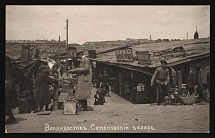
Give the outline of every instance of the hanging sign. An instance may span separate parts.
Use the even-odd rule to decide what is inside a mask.
[[[96,58],[96,51],[94,50],[88,50],[88,54],[89,58]]]
[[[116,58],[117,61],[133,61],[133,57],[132,50],[131,48],[126,48],[128,49],[115,50]]]
[[[149,51],[136,51],[138,62],[138,64],[144,65],[147,64],[151,64],[150,56],[148,52]]]

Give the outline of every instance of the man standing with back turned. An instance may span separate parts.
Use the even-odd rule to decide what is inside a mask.
[[[167,86],[169,82],[169,71],[167,67],[166,68],[167,62],[165,60],[161,60],[161,66],[157,68],[152,77],[151,82],[151,87],[153,87],[154,82],[154,80],[157,88],[157,102],[159,106],[162,102],[163,103],[165,95],[167,95]]]
[[[90,99],[92,86],[92,69],[91,64],[88,58],[85,56],[83,51],[80,51],[76,53],[77,57],[80,62],[78,68],[74,69],[68,71],[68,73],[73,73],[77,74],[78,80],[77,84],[75,88],[75,98],[81,102],[83,109],[83,111],[87,111],[87,99]]]

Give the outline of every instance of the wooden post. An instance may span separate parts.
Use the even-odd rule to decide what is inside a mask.
[[[116,83],[115,88],[115,93],[119,92],[119,74],[118,67],[116,67],[116,74],[115,85]]]
[[[58,84],[55,83],[54,86],[54,101],[53,102],[54,106],[53,110],[57,110],[58,108],[58,92],[59,88],[58,90]]]
[[[182,82],[182,76],[181,71],[178,71],[177,74],[178,84],[179,92],[181,92]]]
[[[119,94],[121,95],[122,94],[121,85],[122,85],[121,82],[121,70],[119,73]]]

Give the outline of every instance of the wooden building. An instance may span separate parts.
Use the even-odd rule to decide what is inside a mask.
[[[156,68],[160,66],[160,60],[164,59],[168,62],[168,66],[170,66],[177,72],[182,74],[182,81],[178,84],[185,83],[186,84],[190,69],[190,66],[198,64],[201,68],[205,67],[209,70],[210,65],[209,61],[210,57],[210,38],[198,38],[200,39],[195,39],[176,41],[172,41],[156,43],[145,44],[123,48],[122,47],[122,51],[124,51],[131,47],[132,52],[133,60],[128,61],[118,60],[119,58],[116,53],[116,49],[106,52],[102,52],[101,54],[97,54],[97,58],[90,58],[91,62],[96,62],[96,66],[95,70],[102,72],[106,70],[111,77],[109,78],[114,78],[112,84],[116,85],[115,86],[115,93],[126,99],[131,102],[136,103],[150,103],[155,102],[156,92],[150,89],[150,84],[151,78]],[[140,82],[144,87],[144,91],[139,92],[137,87]],[[129,89],[129,92],[125,93],[127,89]],[[120,56],[126,56],[125,53]],[[182,50],[179,49],[182,47]]]
[[[19,98],[19,94],[21,94],[25,91],[28,91],[30,96],[33,98],[34,98],[34,93],[33,91],[34,87],[36,84],[37,72],[38,74],[40,65],[48,65],[48,61],[44,60],[39,58],[37,49],[35,54],[33,53],[31,48],[23,46],[20,54],[15,55],[7,54],[12,60],[13,62],[13,67],[15,68],[21,79],[21,81],[16,85],[17,91],[16,90],[18,97],[16,98]],[[35,56],[32,56],[33,55]]]

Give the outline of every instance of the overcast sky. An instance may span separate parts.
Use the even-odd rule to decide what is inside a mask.
[[[137,38],[135,39],[145,38],[149,39],[151,34],[152,39],[187,39],[187,31],[188,33],[189,39],[193,38],[197,25],[200,38],[206,37],[210,37],[210,7],[206,5],[186,6],[151,6],[112,6],[83,6],[85,5],[71,6],[55,5],[51,6],[33,5],[18,6],[14,5],[6,5],[6,40],[21,40],[49,39],[49,40],[53,39],[58,40],[60,35],[61,40],[66,40],[66,30],[64,29],[66,25],[66,19],[69,19],[69,43],[75,42],[76,43],[82,44],[88,41],[120,40],[124,40],[127,38]]]

